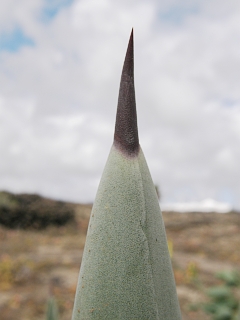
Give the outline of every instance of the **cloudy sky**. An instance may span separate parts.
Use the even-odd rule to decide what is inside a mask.
[[[15,192],[35,192],[52,198],[82,202],[89,202],[94,200],[100,177],[112,143],[120,77],[129,35],[133,26],[135,35],[135,82],[140,142],[146,157],[154,182],[159,185],[163,202],[201,201],[207,198],[229,203],[240,210],[240,2],[236,0],[190,0],[124,0],[118,1],[102,0],[1,0],[0,5],[0,189]]]

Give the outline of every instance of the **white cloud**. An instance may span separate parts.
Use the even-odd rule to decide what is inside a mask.
[[[220,201],[227,195],[227,201],[239,208],[240,176],[238,165],[240,158],[239,146],[240,134],[240,104],[238,71],[240,66],[239,44],[240,6],[238,1],[220,2],[195,1],[194,5],[189,1],[129,1],[113,2],[109,0],[79,0],[61,8],[53,18],[46,21],[40,18],[46,1],[6,0],[0,3],[0,31],[10,30],[17,26],[36,43],[34,47],[23,47],[16,53],[0,52],[0,150],[1,154],[0,175],[0,187],[14,191],[38,192],[53,197],[78,201],[92,201],[112,142],[119,83],[122,65],[131,28],[135,28],[135,77],[140,139],[155,182],[159,184],[164,201],[197,201],[210,197]]]

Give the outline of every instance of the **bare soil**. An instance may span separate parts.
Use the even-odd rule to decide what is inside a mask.
[[[91,205],[74,205],[76,221],[61,227],[50,227],[42,231],[26,230],[11,230],[0,226],[0,319],[5,320],[39,320],[45,319],[46,305],[50,292],[55,296],[59,307],[60,315],[60,320],[70,320],[81,260],[91,208]],[[227,270],[240,270],[240,214],[236,213],[223,214],[209,213],[175,213],[163,213],[172,261],[182,313],[183,320],[204,320],[210,319],[201,309],[194,306],[206,302],[207,298],[205,293],[206,289],[219,283],[215,276],[217,272]]]

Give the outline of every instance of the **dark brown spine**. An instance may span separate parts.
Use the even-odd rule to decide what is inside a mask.
[[[115,128],[114,141],[114,145],[124,153],[130,156],[134,156],[138,154],[139,148],[138,129],[137,124],[136,103],[135,99],[134,76],[134,59],[133,36],[133,30],[132,30],[126,54],[121,77],[119,94],[117,112]]]

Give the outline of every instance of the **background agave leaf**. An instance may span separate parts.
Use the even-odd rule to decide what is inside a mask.
[[[46,320],[56,320],[60,319],[58,317],[58,309],[56,301],[54,297],[50,297],[47,304],[47,313]]]
[[[78,283],[72,319],[108,319],[141,320],[152,319],[177,320],[181,318],[164,226],[154,185],[138,140],[133,73],[133,34],[131,34],[122,74],[118,104],[114,141],[108,160],[103,173],[91,215]]]

